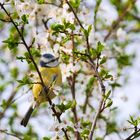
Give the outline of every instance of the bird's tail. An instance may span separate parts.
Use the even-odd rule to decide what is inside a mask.
[[[21,122],[21,126],[22,124],[25,128],[26,126],[27,125],[29,120],[31,116],[33,111],[34,111],[35,107],[36,106],[31,105],[24,117]]]

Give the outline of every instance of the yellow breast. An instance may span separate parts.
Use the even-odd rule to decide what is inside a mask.
[[[49,68],[42,67],[41,69],[40,67],[40,72],[42,76],[44,83],[47,87],[51,87],[49,86],[53,83],[51,82],[54,82],[54,78],[56,77],[55,81],[56,80],[54,87],[55,85],[57,86],[61,86],[62,82],[62,78],[61,71],[59,67]],[[46,97],[44,96],[46,93],[45,94],[43,88],[41,84],[34,84],[33,87],[32,92],[33,90],[33,95],[36,101],[39,103],[46,101],[47,101]],[[48,96],[49,94],[50,99],[54,98],[55,97],[55,93],[54,95],[53,90],[50,90]],[[38,78],[37,76],[37,81],[35,82],[40,82],[39,76]]]

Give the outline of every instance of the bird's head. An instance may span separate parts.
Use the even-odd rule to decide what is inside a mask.
[[[43,54],[41,57],[40,62],[40,66],[43,67],[51,67],[49,68],[55,67],[59,65],[58,58],[59,60],[59,57],[55,58],[52,54],[46,53],[47,54]]]

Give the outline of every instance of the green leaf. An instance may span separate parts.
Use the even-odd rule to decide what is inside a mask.
[[[138,126],[140,122],[140,118],[139,117],[136,119],[134,119],[134,117],[130,115],[130,120],[127,121],[134,126]]]
[[[85,128],[86,127],[90,127],[91,126],[91,122],[88,120],[86,120],[86,121],[82,119],[81,122],[82,126]]]
[[[105,99],[108,99],[111,93],[111,90],[109,90],[105,95]]]
[[[16,59],[21,61],[22,63],[24,59],[25,61],[26,59],[26,57],[21,56],[17,56]]]
[[[83,138],[87,138],[90,132],[90,130],[85,128],[86,129],[83,129],[82,133],[81,131],[81,135]]]
[[[61,57],[62,61],[66,64],[70,64],[69,63],[70,56],[63,52],[61,54],[62,56]]]
[[[105,69],[101,69],[100,73],[99,74],[102,78],[103,79],[113,79],[113,76],[109,74],[109,72]]]
[[[38,4],[44,4],[45,2],[45,0],[37,0]]]
[[[106,134],[110,134],[117,131],[117,127],[116,122],[108,122],[107,125],[106,130]]]
[[[3,98],[1,105],[0,105],[3,109],[6,108],[8,104],[6,100],[4,99]]]
[[[95,138],[95,140],[104,140],[104,139],[100,137],[96,137],[98,138]]]
[[[10,70],[10,72],[12,77],[16,79],[19,73],[19,71],[17,67],[13,68]]]
[[[69,22],[64,19],[63,22],[65,31],[67,29],[71,29],[72,31],[75,30],[75,24],[73,24]]]
[[[70,126],[67,126],[67,130],[73,132],[74,134],[74,128]]]
[[[109,84],[113,87],[111,88],[121,87],[122,85],[116,82]]]
[[[43,137],[43,140],[51,140],[51,138],[49,137]]]
[[[92,25],[90,25],[89,24],[88,29],[82,29],[82,30],[84,33],[85,37],[88,37],[92,29]]]
[[[1,84],[0,87],[0,92],[3,92],[7,86],[6,84]]]
[[[139,136],[140,138],[140,132],[138,133],[136,133],[133,138],[134,139],[138,138]]]
[[[41,56],[40,51],[40,50],[33,47],[30,49],[30,50],[33,57],[40,57]]]
[[[110,99],[107,104],[106,107],[106,108],[110,107],[113,103],[114,102]]]
[[[105,63],[107,61],[107,57],[104,56],[100,61],[100,65]]]
[[[90,48],[90,55],[94,61],[97,57],[98,55],[98,54],[95,48]]]
[[[72,100],[74,101],[68,101],[68,102],[65,106],[65,108],[66,110],[70,108],[72,109],[73,108],[76,106],[76,100]]]
[[[15,38],[12,34],[8,39],[4,40],[3,43],[7,43],[9,49],[11,50],[17,47],[18,45],[17,39],[15,39]]]
[[[92,29],[92,25],[89,25],[88,28],[87,32],[88,30],[88,33],[89,35]]]
[[[21,18],[24,24],[28,24],[28,18],[29,16],[24,14],[24,15],[21,16]]]
[[[64,30],[64,26],[60,24],[56,23],[55,23],[51,25],[51,29],[57,32],[63,31]]]
[[[87,58],[87,54],[86,53],[84,49],[84,51],[80,51],[76,49],[75,49],[73,53],[74,53],[75,58],[80,59],[81,61],[85,61],[89,58]]]
[[[80,5],[81,0],[70,0],[70,3],[73,8],[78,8]]]
[[[73,101],[68,101],[66,104],[62,103],[58,105],[55,105],[63,112],[64,112],[69,109],[71,108],[71,109],[75,107],[76,105],[76,101],[75,100]]]
[[[25,76],[25,78],[24,76],[22,80],[17,80],[17,81],[19,84],[19,86],[23,86],[28,84],[32,84],[32,83],[29,77],[27,76]]]
[[[105,45],[101,44],[100,40],[97,44],[97,49],[96,49],[98,54],[99,54],[104,50],[104,46]]]
[[[117,62],[119,66],[119,67],[128,66],[132,65],[132,57],[134,56],[123,54],[117,57]]]
[[[95,77],[91,77],[89,81],[88,82],[87,87],[86,85],[86,90],[85,90],[87,94],[90,93],[93,88],[95,80]]]

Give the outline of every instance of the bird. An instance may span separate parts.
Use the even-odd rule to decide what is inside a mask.
[[[57,86],[61,86],[62,82],[62,77],[61,70],[59,64],[59,60],[58,62],[59,57],[55,57],[55,56],[49,53],[44,53],[46,54],[41,55],[40,62],[40,66],[39,71],[43,80],[45,87],[42,86],[41,81],[39,75],[36,77],[36,81],[34,84],[33,82],[32,93],[34,97],[34,103],[30,106],[21,122],[21,126],[22,124],[25,128],[26,127],[31,116],[31,115],[35,109],[35,108],[39,107],[40,104],[48,101],[48,99],[47,97],[49,97],[49,99],[53,99],[56,96],[53,90],[54,87]],[[45,91],[44,88],[47,88],[48,93],[46,93],[46,89]],[[47,96],[45,95],[47,94]]]

